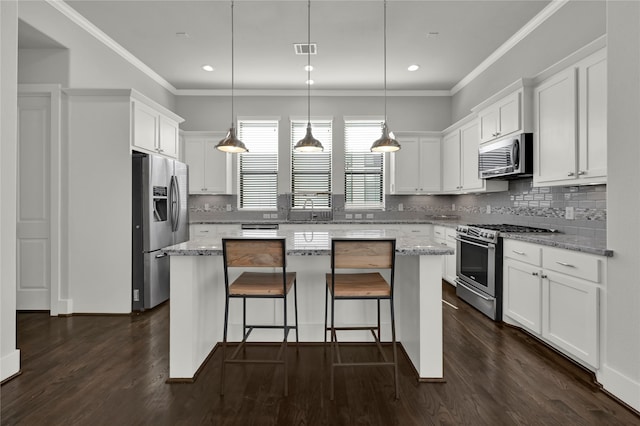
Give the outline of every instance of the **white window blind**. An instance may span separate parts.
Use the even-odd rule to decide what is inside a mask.
[[[239,180],[239,208],[244,209],[255,209],[268,210],[277,208],[277,184],[278,162],[278,120],[239,120],[238,129],[238,137],[246,145],[249,152],[239,154],[238,164]]]
[[[307,120],[291,120],[291,198],[292,208],[302,208],[306,200],[312,200],[314,208],[331,208],[331,204],[332,142],[332,120],[312,120],[312,135],[321,142],[324,148],[324,152],[295,152],[293,148],[297,142],[306,135]]]
[[[370,151],[371,144],[381,136],[383,120],[354,120],[345,122],[345,209],[384,209],[384,154]]]

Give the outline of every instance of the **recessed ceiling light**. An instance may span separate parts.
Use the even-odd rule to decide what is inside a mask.
[[[308,85],[312,85],[314,84],[314,80],[310,79],[311,80],[307,80],[305,83]]]
[[[440,32],[435,31],[431,31],[426,34],[427,39],[428,38],[433,38],[438,37],[439,33]]]
[[[413,64],[411,65],[407,68],[409,72],[410,71],[413,72],[413,71],[417,71],[420,67],[420,66],[416,64]]]
[[[210,65],[204,65],[203,64],[202,69],[208,72],[211,72],[215,70],[215,68]]]
[[[308,72],[310,71],[314,71],[312,70],[314,69],[312,65],[305,65],[304,70]]]

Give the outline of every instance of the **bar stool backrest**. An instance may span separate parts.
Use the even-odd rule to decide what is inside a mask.
[[[332,239],[332,265],[334,269],[392,269],[394,266],[395,252],[395,239]]]
[[[266,238],[246,239],[242,239],[223,239],[223,250],[225,265],[227,267],[284,267],[286,259],[285,238]]]

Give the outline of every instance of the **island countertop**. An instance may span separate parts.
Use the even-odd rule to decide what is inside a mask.
[[[396,254],[413,256],[420,255],[454,255],[454,250],[438,242],[427,236],[417,235],[399,230],[380,229],[372,230],[350,230],[340,229],[318,230],[261,230],[245,229],[220,232],[212,237],[198,238],[164,248],[163,252],[171,256],[222,256],[221,238],[280,237],[286,238],[287,255],[298,256],[329,255],[331,250],[331,238],[337,237],[356,238],[396,238]]]

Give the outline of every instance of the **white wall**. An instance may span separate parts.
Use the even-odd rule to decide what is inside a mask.
[[[0,169],[0,198],[1,202],[0,219],[0,381],[12,376],[20,370],[20,353],[16,345],[16,207],[17,123],[17,6],[15,1],[0,1]]]
[[[454,122],[468,115],[472,108],[518,79],[532,77],[594,40],[606,33],[605,1],[572,0],[561,8],[512,49],[456,94],[452,97],[452,118]]]
[[[18,84],[56,83],[64,87],[69,87],[69,67],[70,51],[67,49],[58,49],[50,48],[48,49],[19,49],[18,54]]]
[[[69,50],[69,66],[68,87],[79,88],[113,88],[124,89],[133,88],[167,108],[174,110],[175,97],[168,91],[96,39],[66,17],[47,2],[42,0],[20,1],[19,18],[53,40],[57,42]],[[33,77],[40,70],[41,81],[29,81],[29,83],[60,83],[56,81],[47,81],[58,78],[58,72],[48,76],[46,70],[40,69],[31,70],[27,76],[31,80],[39,80]],[[31,58],[24,58],[26,63],[27,59],[31,60],[33,65],[39,63]]]
[[[602,373],[597,377],[606,389],[636,409],[640,411],[640,280],[638,272],[640,253],[640,170],[638,166],[640,154],[640,3],[636,1],[608,1],[607,5],[608,77],[608,174],[607,197],[608,219],[608,247],[614,251],[614,256],[609,260],[605,320],[605,342]]]

